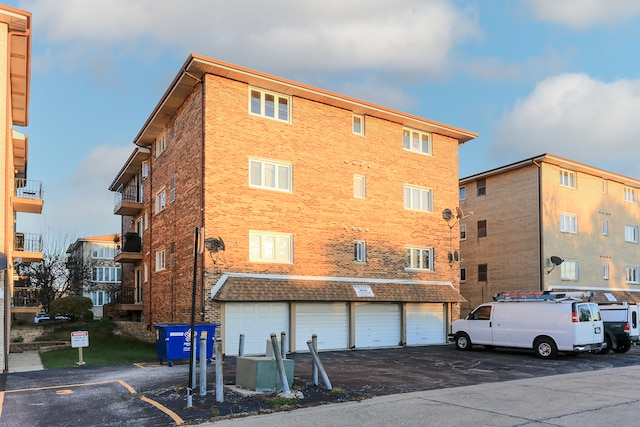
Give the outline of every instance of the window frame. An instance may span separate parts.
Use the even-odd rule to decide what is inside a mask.
[[[164,271],[167,269],[166,260],[166,248],[163,247],[163,248],[156,250],[155,255],[155,272],[159,272]]]
[[[157,214],[165,210],[167,207],[166,188],[163,187],[162,189],[157,192],[156,191],[155,204],[155,213]]]
[[[418,130],[405,127],[403,130],[403,149],[410,152],[425,155],[432,156],[433,150],[433,143],[432,141],[433,137],[431,133],[427,132],[418,131]],[[418,143],[420,147],[416,149],[414,139],[417,135],[419,138]],[[427,151],[425,152],[423,148],[425,141],[425,136],[426,138]]]
[[[638,225],[626,224],[625,227],[625,242],[631,243],[638,244],[639,240],[639,229]],[[631,231],[633,235],[630,235],[629,231]]]
[[[269,119],[285,123],[291,123],[292,109],[292,97],[282,94],[250,86],[248,90],[248,110],[250,115]],[[260,112],[255,112],[254,93],[260,94],[260,108]],[[280,108],[282,99],[286,101],[286,119],[281,118],[281,112]],[[267,99],[269,97],[273,97],[273,116],[268,115],[269,109]]]
[[[155,157],[156,159],[166,151],[167,145],[167,136],[165,131],[161,135],[156,138],[155,145]]]
[[[577,260],[564,260],[560,266],[560,273],[562,281],[579,281],[579,264]]]
[[[477,237],[480,238],[487,237],[488,233],[487,220],[478,220],[477,223]]]
[[[561,187],[576,189],[577,187],[577,176],[576,172],[571,170],[565,169],[559,169],[559,183]]]
[[[353,240],[353,255],[354,253],[353,259],[354,263],[363,264],[367,263],[367,248],[366,241],[362,240]]]
[[[478,264],[478,282],[488,282],[488,264],[484,263],[486,264]]]
[[[624,200],[625,202],[637,204],[638,202],[638,193],[636,188],[628,186],[624,186]]]
[[[466,283],[467,279],[467,273],[466,268],[462,267],[461,269],[460,267],[460,282],[462,283]]]
[[[627,266],[625,269],[625,283],[632,284],[640,284],[640,267],[636,266]]]
[[[403,197],[404,209],[407,210],[433,213],[433,204],[434,192],[432,188],[424,187],[415,185],[405,184],[403,186]],[[414,191],[419,191],[419,207],[414,207]],[[425,196],[427,207],[423,210],[424,200]]]
[[[250,157],[248,165],[248,179],[249,187],[259,189],[289,193],[293,193],[293,167],[292,163],[267,159]],[[286,188],[281,188],[281,183],[282,177],[280,168],[286,168],[286,178],[287,182]],[[257,172],[254,168],[254,164],[259,165],[259,177],[255,175]],[[269,168],[273,168],[273,177],[268,176]],[[273,186],[266,185],[265,182],[269,181],[269,177],[273,182]],[[254,182],[259,178],[259,182]]]
[[[366,176],[357,174],[353,174],[353,197],[359,199],[366,199]]]
[[[462,186],[460,187],[459,188],[459,201],[466,200],[466,186]]]
[[[272,232],[257,230],[249,230],[249,262],[256,263],[289,264],[293,264],[294,244],[293,234],[289,233]],[[283,242],[286,243],[286,256],[281,256],[284,254],[280,246]],[[272,245],[272,249],[268,249],[268,245]],[[272,256],[268,256],[269,252],[272,252]],[[257,243],[260,248],[255,248]],[[256,254],[256,249],[260,252]],[[269,239],[270,241],[264,240]]]
[[[562,212],[560,215],[560,232],[565,233],[574,234],[578,234],[578,218],[577,214]]]
[[[365,117],[362,115],[353,114],[352,117],[352,132],[354,135],[363,136],[365,135]],[[359,126],[359,129],[356,128]]]
[[[434,247],[422,246],[413,246],[409,245],[405,247],[405,265],[404,267],[405,271],[429,271],[433,272],[435,268],[434,251]],[[428,257],[427,261],[428,265],[424,267],[424,253],[426,253]]]
[[[466,224],[460,224],[459,227],[459,239],[460,241],[464,241],[467,239]]]
[[[486,188],[487,190],[486,179],[484,178],[476,180],[476,197],[485,196],[486,196],[487,193]]]

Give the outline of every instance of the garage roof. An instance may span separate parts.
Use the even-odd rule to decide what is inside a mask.
[[[223,275],[211,291],[212,300],[224,302],[293,301],[319,301],[400,302],[414,302],[453,303],[466,301],[449,282],[433,282],[347,278],[324,278],[301,276],[284,276],[252,275],[237,273],[228,273]]]

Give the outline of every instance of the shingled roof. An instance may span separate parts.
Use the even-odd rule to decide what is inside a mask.
[[[213,300],[223,302],[298,301],[342,301],[379,302],[422,302],[447,303],[464,302],[465,300],[451,284],[446,282],[435,282],[427,283],[423,282],[391,281],[387,282],[381,281],[374,282],[353,280],[323,280],[294,278],[296,279],[259,277],[227,276],[222,279],[219,289],[214,288]],[[366,291],[357,293],[356,289]]]

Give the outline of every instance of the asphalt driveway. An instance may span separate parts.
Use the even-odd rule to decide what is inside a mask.
[[[195,424],[223,414],[215,400],[215,365],[208,366],[207,393],[205,397],[194,396],[194,406],[186,408],[186,385],[188,381],[188,365],[176,364],[172,367],[154,363],[142,365],[84,367],[6,374],[2,376],[2,403],[0,417],[0,426],[117,426],[134,424],[140,426],[171,426],[182,423]],[[627,354],[596,355],[587,353],[576,356],[561,355],[555,360],[538,360],[532,352],[504,350],[486,350],[480,347],[469,352],[459,352],[452,345],[329,352],[319,353],[333,387],[348,390],[352,399],[392,394],[571,373],[589,372],[617,367],[640,365],[640,348],[633,347]],[[310,383],[312,376],[312,363],[310,354],[292,354],[287,357],[295,361],[295,382]],[[227,356],[224,360],[224,384],[235,384],[235,357]],[[225,398],[234,392],[226,389]]]

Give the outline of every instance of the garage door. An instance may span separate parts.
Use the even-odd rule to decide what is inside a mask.
[[[407,345],[416,345],[439,344],[446,343],[445,334],[445,309],[444,304],[428,304],[408,303],[406,306],[406,337]]]
[[[310,340],[313,334],[317,335],[317,344],[318,350],[335,350],[348,348],[348,307],[346,303],[297,303],[295,315],[296,329],[296,336],[295,351],[308,351],[307,341]]]
[[[266,344],[270,337],[271,333],[275,333],[280,341],[280,332],[285,331],[289,336],[288,311],[288,303],[226,303],[225,308],[225,316],[223,324],[224,332],[224,345],[225,353],[229,355],[238,355],[240,333],[245,335],[244,355],[264,355],[266,351]]]
[[[355,348],[379,347],[398,346],[401,340],[401,325],[400,304],[369,303],[357,303],[355,306]]]

